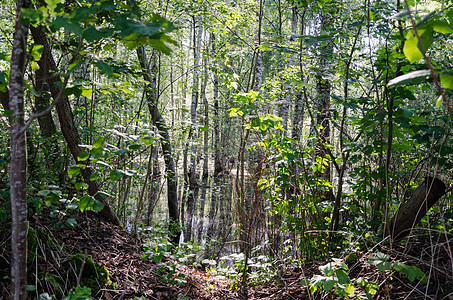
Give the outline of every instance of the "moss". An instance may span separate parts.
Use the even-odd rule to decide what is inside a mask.
[[[46,274],[44,279],[53,286],[53,293],[57,298],[57,299],[62,297],[63,295],[63,288],[65,285],[63,279],[55,275],[51,274]]]
[[[345,259],[345,263],[349,266],[351,266],[358,262],[358,257],[356,253],[351,253],[347,255]]]
[[[81,279],[81,285],[84,286],[90,287],[93,292],[95,293],[101,288],[105,286],[111,286],[112,283],[109,277],[109,273],[105,266],[95,263],[90,255],[85,256],[85,255],[80,253],[71,256],[70,259],[75,265],[75,269],[78,277],[80,269],[83,263],[83,267]],[[85,261],[85,263],[82,262]]]

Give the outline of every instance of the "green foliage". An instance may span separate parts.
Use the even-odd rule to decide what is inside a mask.
[[[91,299],[91,289],[88,287],[83,287],[77,286],[74,291],[70,291],[68,296],[64,296],[60,299],[65,300],[86,300]],[[42,293],[44,294],[40,294],[36,299],[36,297],[33,299],[38,300],[53,300],[56,298],[53,296],[51,296],[47,293]]]
[[[146,242],[144,247],[145,253],[142,257],[142,259],[146,259],[151,258],[154,262],[158,264],[158,273],[160,276],[162,282],[171,284],[172,285],[186,285],[185,274],[176,270],[179,263],[189,264],[194,259],[195,254],[186,251],[184,245],[175,249],[175,246],[172,244],[171,239],[172,233],[168,226],[168,223],[161,224],[153,223],[153,227],[147,227],[143,229],[148,241]],[[191,246],[187,246],[187,248],[192,248]]]
[[[42,7],[36,10],[31,8],[23,10],[22,17],[22,22],[35,26],[41,24],[48,26],[52,32],[56,32],[62,28],[66,31],[82,38],[87,42],[91,43],[110,38],[117,38],[131,49],[148,44],[153,45],[156,50],[164,53],[169,54],[172,50],[165,44],[169,43],[175,45],[177,43],[167,35],[175,29],[175,26],[166,19],[156,14],[150,15],[148,22],[142,22],[137,19],[141,14],[138,7],[135,2],[105,0],[93,2],[84,2],[79,5],[73,4],[64,4],[59,1],[52,1],[52,3],[47,3],[47,7]],[[100,66],[105,72],[105,65]]]
[[[233,281],[232,288],[236,288],[240,285],[241,275],[247,266],[248,273],[249,285],[254,286],[261,285],[276,279],[278,273],[275,264],[275,260],[265,255],[261,254],[262,250],[262,246],[256,246],[251,251],[251,257],[248,258],[247,265],[245,267],[245,257],[243,253],[233,253],[229,255],[221,257],[217,267],[212,266],[209,273],[226,276]]]
[[[378,270],[382,272],[382,271],[391,270],[396,271],[404,275],[412,282],[416,279],[421,281],[427,284],[427,279],[425,273],[415,266],[409,266],[399,261],[391,262],[387,261],[389,260],[389,256],[379,252],[374,257],[370,257],[367,263],[377,266]]]
[[[91,299],[91,289],[88,287],[82,287],[78,286],[74,291],[70,291],[69,295],[62,298],[62,300],[84,300]]]
[[[446,70],[441,72],[440,77],[441,82],[443,87],[448,90],[453,90],[453,69],[449,69],[451,70]]]
[[[373,297],[379,290],[379,285],[373,281],[369,281],[366,277],[359,277],[355,280],[351,280],[347,272],[349,270],[346,264],[340,259],[333,259],[333,262],[318,267],[322,275],[314,275],[310,280],[306,280],[300,283],[309,286],[310,293],[314,294],[318,291],[333,292],[337,297],[345,298],[357,296],[360,299],[373,299]],[[391,271],[396,271],[408,277],[411,282],[417,279],[426,283],[426,277],[420,269],[414,266],[408,266],[398,261],[392,263],[388,261],[389,256],[379,252],[375,256],[370,257],[367,263],[377,267],[380,272]]]
[[[321,275],[316,275],[309,281],[310,285],[310,293],[314,294],[318,289],[324,290],[328,292],[334,290],[335,294],[340,297],[349,297],[355,294],[356,288],[351,281],[346,271],[349,270],[346,264],[340,259],[333,259],[333,261],[325,265],[319,267],[319,271],[323,274]]]
[[[422,50],[419,43],[419,39],[416,35],[413,29],[406,35],[406,41],[404,47],[404,53],[408,60],[412,63],[416,62],[422,58],[423,58]],[[425,26],[421,27],[418,27],[417,30],[420,38],[423,45],[423,50],[426,51],[433,42],[433,30],[432,26]]]
[[[431,74],[430,70],[417,70],[419,71],[414,71],[404,75],[400,76],[389,81],[388,86],[402,86],[420,83],[422,82],[426,82],[431,76]]]

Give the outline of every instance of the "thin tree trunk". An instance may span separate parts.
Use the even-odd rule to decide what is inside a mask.
[[[337,191],[334,204],[331,223],[330,230],[338,230],[340,222],[340,211],[343,189],[344,177],[346,169],[350,154],[351,152],[343,151],[344,145],[345,121],[347,117],[347,108],[345,104],[343,107],[342,117],[339,136],[340,147],[340,151],[342,158],[342,163],[339,169],[338,176]],[[349,92],[349,82],[350,66],[352,62],[353,56],[356,49],[356,45],[360,35],[362,26],[359,26],[352,45],[351,51],[348,55],[349,58],[346,62],[345,66],[345,70],[343,90],[343,97],[344,101],[348,102]]]
[[[207,56],[205,56],[203,60],[203,66],[204,72],[203,81],[201,89],[201,97],[203,101],[204,107],[204,117],[205,121],[204,126],[204,137],[203,156],[202,181],[202,188],[200,200],[200,211],[199,215],[198,236],[198,243],[201,243],[201,240],[204,222],[204,215],[206,195],[208,182],[208,178],[209,172],[208,173],[209,143],[209,129],[209,108],[208,101],[206,95],[206,88],[208,80],[208,65]]]
[[[147,224],[147,225],[151,225],[152,215],[155,206],[158,199],[158,192],[160,185],[161,174],[159,166],[158,157],[158,151],[157,147],[153,147],[153,151],[151,155],[152,157],[152,176],[150,184],[151,184],[151,189],[149,190],[148,201]]]
[[[16,7],[15,29],[13,39],[13,44],[10,67],[9,90],[9,107],[13,112],[9,119],[10,123],[11,144],[9,181],[10,187],[11,211],[12,222],[11,245],[12,250],[11,271],[12,285],[11,289],[12,295],[12,299],[17,300],[27,299],[27,238],[28,232],[27,209],[27,159],[26,142],[24,118],[24,87],[25,89],[24,77],[26,66],[28,27],[24,25],[20,22],[22,8],[26,8],[31,4],[27,1],[23,0],[19,0]]]
[[[327,146],[330,142],[330,102],[331,82],[327,77],[330,67],[330,61],[333,49],[332,48],[332,41],[328,40],[325,44],[321,46],[319,60],[319,67],[322,77],[318,78],[316,86],[317,98],[317,110],[316,124],[320,129],[318,142],[316,143],[315,155],[321,159],[323,170],[317,172],[317,177],[329,182],[331,181],[331,163],[328,154]],[[329,12],[325,12],[320,15],[321,23],[321,34],[327,31],[332,21],[332,18],[329,14]],[[330,189],[322,193],[323,200],[333,200],[333,194]]]
[[[187,198],[187,219],[185,235],[186,240],[190,240],[192,237],[192,231],[194,212],[198,191],[198,180],[196,171],[197,159],[197,139],[198,133],[197,124],[197,111],[199,95],[199,73],[201,42],[203,30],[201,16],[198,17],[198,22],[195,20],[195,16],[193,16],[193,24],[194,58],[193,75],[192,92],[191,115],[191,127],[189,133],[188,140],[191,144],[190,163],[190,167],[188,172],[189,188]],[[198,35],[196,32],[196,22],[198,25]]]
[[[218,98],[219,82],[217,71],[217,68],[213,72],[213,90],[214,122],[213,120],[214,126],[213,125],[214,133],[214,166],[213,183],[213,187],[211,195],[211,201],[209,213],[209,222],[207,230],[207,238],[213,237],[214,220],[216,209],[216,204],[220,195],[219,190],[219,175],[222,171],[221,161],[220,160],[220,147],[219,124],[219,102]],[[215,34],[212,33],[210,37],[211,37],[211,41],[212,53],[214,57],[216,54],[216,47]]]
[[[147,72],[143,74],[144,81],[148,82],[145,87],[146,98],[152,121],[161,136],[161,146],[166,167],[167,179],[167,194],[169,214],[170,224],[170,230],[172,234],[172,241],[175,246],[179,243],[180,233],[177,188],[177,176],[176,169],[172,153],[172,149],[170,140],[169,131],[163,118],[157,106],[158,100],[158,93],[156,83],[157,62],[154,54],[152,55],[150,65],[149,67],[146,59],[144,47],[136,48],[140,66]]]

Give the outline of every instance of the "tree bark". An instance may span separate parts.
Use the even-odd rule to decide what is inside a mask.
[[[219,80],[216,67],[213,73],[213,94],[214,112],[213,110],[214,118],[213,123],[214,135],[214,166],[213,183],[213,187],[211,195],[211,202],[209,212],[209,222],[207,230],[207,237],[209,238],[213,237],[214,222],[214,218],[216,210],[216,205],[219,198],[219,175],[222,171],[222,167],[220,159],[220,147],[219,124],[219,102],[218,98],[219,84]],[[216,54],[216,46],[215,35],[213,32],[210,37],[211,37],[211,41],[212,53],[214,57]]]
[[[172,149],[170,141],[169,131],[164,119],[157,106],[158,97],[156,81],[157,73],[157,65],[154,54],[152,60],[148,68],[144,48],[142,47],[136,49],[140,65],[144,69],[143,77],[145,81],[149,82],[145,87],[146,97],[151,118],[158,131],[161,136],[161,145],[165,162],[167,175],[167,191],[170,225],[170,229],[172,233],[172,241],[175,246],[179,243],[180,231],[178,209],[177,184],[177,178],[176,169],[172,153]]]
[[[100,216],[116,225],[120,225],[120,221],[111,207],[108,201],[102,197],[99,193],[100,190],[98,182],[90,180],[92,172],[89,160],[79,161],[78,158],[79,154],[83,152],[79,145],[80,145],[80,139],[74,119],[71,107],[68,98],[60,96],[60,89],[58,85],[61,81],[57,66],[51,52],[50,44],[45,33],[40,28],[36,28],[32,26],[31,31],[35,43],[43,45],[43,52],[40,61],[38,61],[38,65],[44,70],[48,71],[46,78],[50,89],[51,94],[54,100],[60,97],[62,98],[56,103],[56,108],[62,132],[73,158],[77,164],[82,164],[86,165],[86,168],[81,168],[81,174],[86,184],[88,184],[88,192],[97,200],[104,204],[104,209],[100,212]]]
[[[200,207],[199,218],[198,233],[197,237],[198,239],[198,243],[201,243],[202,231],[203,231],[205,203],[207,190],[209,173],[208,169],[209,147],[209,129],[209,108],[208,101],[206,95],[206,90],[208,78],[208,67],[207,56],[205,56],[203,60],[203,66],[204,72],[202,85],[201,90],[201,97],[203,101],[204,109],[204,129],[203,143],[204,141],[203,150],[203,161],[202,176],[201,180],[202,182],[200,201]]]
[[[319,58],[319,67],[321,75],[317,80],[316,88],[317,96],[317,108],[316,125],[320,130],[318,140],[316,144],[315,155],[320,158],[323,170],[317,172],[316,177],[317,177],[329,182],[331,181],[331,163],[328,154],[327,146],[330,142],[330,102],[331,82],[327,77],[330,66],[330,61],[333,49],[332,40],[330,39],[321,46]],[[329,12],[322,12],[320,17],[321,21],[321,30],[320,34],[326,33],[328,31],[333,19]],[[330,189],[321,193],[322,200],[333,200],[333,194]]]
[[[432,206],[444,195],[446,188],[445,184],[440,179],[431,177],[427,177],[424,181],[414,192],[408,201],[401,203],[397,211],[385,229],[385,234],[386,236],[390,235],[393,240],[399,240],[407,236],[411,231],[427,213]]]
[[[13,39],[13,44],[10,67],[9,90],[9,107],[13,112],[9,119],[10,123],[11,145],[9,182],[10,186],[11,211],[12,223],[11,243],[12,257],[11,263],[12,293],[12,299],[16,300],[27,299],[27,238],[28,232],[27,209],[27,153],[24,118],[24,76],[26,68],[27,41],[28,35],[28,26],[23,25],[20,21],[22,8],[26,8],[31,4],[26,0],[19,0],[16,7],[15,29]]]
[[[192,231],[194,212],[199,187],[198,184],[198,180],[196,171],[197,159],[197,139],[198,133],[197,124],[197,111],[199,95],[199,83],[200,79],[199,72],[201,43],[203,30],[201,16],[198,17],[198,22],[195,20],[195,15],[193,18],[193,32],[194,54],[193,76],[192,89],[191,118],[191,125],[188,138],[189,143],[191,143],[190,148],[190,165],[188,173],[189,186],[187,198],[187,220],[185,234],[186,240],[190,240],[192,236]],[[198,34],[196,32],[196,24],[198,23]]]
[[[58,178],[60,184],[63,184],[64,176],[63,171],[65,169],[56,163],[61,153],[56,135],[57,131],[55,123],[50,111],[42,117],[38,117],[38,121],[42,137],[44,138],[44,147],[42,147],[45,156],[46,166],[51,173]],[[47,108],[50,103],[49,99],[51,95],[49,89],[47,82],[50,72],[47,68],[47,64],[42,62],[38,65],[42,66],[35,72],[35,90],[40,94],[35,97],[35,111],[38,113]],[[40,59],[41,60],[47,59],[43,55]],[[41,44],[38,41],[37,44]]]

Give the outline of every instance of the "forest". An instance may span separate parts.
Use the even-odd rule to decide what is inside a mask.
[[[453,0],[241,0],[1,0],[0,11],[0,300],[108,299],[453,299],[453,33]]]

